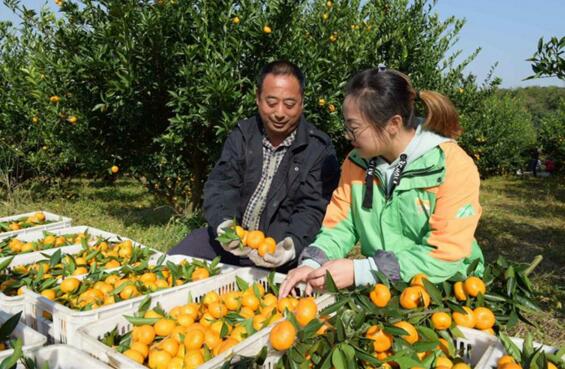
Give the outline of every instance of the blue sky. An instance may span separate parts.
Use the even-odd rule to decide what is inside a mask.
[[[536,85],[546,86],[551,85],[565,87],[565,82],[555,78],[548,78],[522,81],[522,79],[532,74],[531,65],[525,59],[529,58],[536,51],[538,39],[543,36],[545,41],[552,36],[565,36],[565,0],[543,0],[537,1],[511,0],[439,0],[435,8],[442,18],[452,15],[467,21],[460,34],[460,39],[454,48],[462,50],[464,55],[468,55],[475,49],[480,46],[482,50],[473,63],[469,65],[467,71],[471,72],[480,78],[484,78],[492,65],[498,61],[498,65],[495,71],[495,75],[501,77],[503,87],[520,87]]]
[[[533,54],[536,48],[538,39],[543,36],[545,40],[552,36],[565,36],[565,0],[541,0],[536,2],[521,0],[439,0],[435,8],[442,18],[453,15],[459,18],[465,18],[467,22],[460,34],[460,39],[455,48],[463,51],[463,56],[470,55],[478,46],[483,49],[473,63],[468,66],[467,71],[477,75],[480,82],[484,79],[492,65],[498,61],[498,66],[495,71],[495,75],[502,78],[502,87],[521,87],[535,85],[547,86],[552,85],[565,87],[565,82],[554,78],[548,78],[525,81],[521,80],[531,74],[530,63],[524,61]],[[39,9],[46,1],[38,0],[23,0],[22,3],[31,8]],[[0,2],[0,20],[14,20],[8,10]],[[51,0],[51,7],[56,8]]]

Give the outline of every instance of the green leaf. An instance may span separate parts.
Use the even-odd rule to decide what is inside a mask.
[[[532,335],[528,332],[525,339],[523,344],[522,351],[525,357],[527,358],[532,356],[534,352],[533,339]]]
[[[439,340],[439,338],[436,332],[432,329],[427,327],[422,326],[418,326],[416,327],[421,336],[426,338],[427,340],[436,342],[436,345]]]
[[[414,343],[412,347],[417,352],[427,352],[433,350],[438,345],[438,341],[421,341]]]
[[[506,352],[514,358],[517,362],[521,362],[521,351],[519,347],[513,342],[512,341],[509,336],[507,336],[504,332],[500,332],[499,336],[500,340],[501,340]]]
[[[299,331],[299,335],[306,339],[309,338],[314,337],[319,328],[323,326],[324,323],[318,319],[313,319],[313,320],[309,322],[306,326]]]
[[[420,367],[421,363],[418,361],[408,356],[406,356],[396,357],[396,355],[392,355],[394,356],[394,361],[399,365],[401,369],[408,369],[416,367]]]
[[[164,254],[163,255],[162,254],[158,260],[157,259],[156,265],[158,266],[162,265],[165,261],[167,256],[168,255]]]
[[[13,315],[0,326],[0,342],[2,341],[6,341],[10,336],[16,327],[20,320],[22,313],[22,311],[19,312]]]
[[[52,267],[60,263],[62,259],[63,256],[61,251],[59,248],[57,251],[47,258],[49,258],[49,265]]]
[[[481,261],[481,260],[482,259],[478,258],[474,260],[473,261],[467,268],[466,273],[468,276],[473,275],[477,267]]]
[[[229,332],[229,329],[226,323],[224,322],[223,321],[220,333],[220,336],[223,340],[226,337]]]
[[[451,333],[453,337],[458,338],[464,338],[464,335],[458,327],[459,326],[454,325],[453,326],[449,328],[449,330]]]
[[[394,326],[389,325],[385,325],[383,328],[383,329],[385,332],[399,337],[404,336],[410,334],[405,329]]]
[[[519,284],[521,284],[527,291],[532,292],[533,292],[533,287],[530,280],[527,276],[525,276],[523,272],[518,272],[517,275]]]
[[[240,291],[244,291],[248,289],[249,288],[249,284],[244,280],[238,276],[236,276],[236,284],[238,287]]]
[[[353,362],[355,358],[355,349],[350,345],[346,343],[340,345],[340,350],[344,353],[348,363],[353,363]]]
[[[531,300],[528,298],[524,296],[519,295],[515,297],[517,303],[522,306],[531,311],[537,312],[542,310],[541,309],[541,308]]]
[[[448,331],[441,331],[437,333],[441,336],[441,337],[445,339],[448,344],[447,346],[448,356],[453,357],[456,355],[456,350],[453,342],[453,338],[452,337]],[[455,337],[460,337],[462,338],[463,336],[459,329],[456,329],[457,333],[458,331],[459,336],[453,335],[454,330],[450,329],[451,334]]]
[[[320,311],[320,316],[325,316],[330,315],[342,308],[345,305],[352,301],[352,297],[349,297],[334,303],[329,306],[328,306]]]
[[[506,270],[504,273],[504,279],[507,280],[511,278],[515,278],[515,271],[513,266],[511,264]]]
[[[260,302],[261,300],[261,292],[256,282],[255,284],[254,282],[253,287],[254,294],[259,300]]]
[[[329,270],[326,271],[325,280],[325,290],[330,293],[335,293],[339,292],[339,290],[336,285],[334,280],[333,279]]]
[[[378,282],[383,284],[389,288],[390,288],[390,281],[388,277],[386,275],[379,271],[375,270],[371,270],[372,273],[375,278]]]
[[[124,315],[124,319],[125,317],[129,322],[135,326],[146,325],[144,324],[153,325],[161,318],[144,318],[140,317],[128,316]]]
[[[14,350],[12,354],[4,359],[0,364],[0,369],[10,369],[15,367],[19,359],[23,357],[23,352],[22,350],[23,342],[21,338],[16,339],[18,340],[14,340],[12,345]]]
[[[466,314],[466,311],[461,305],[452,303],[448,301],[446,303],[450,310],[464,314]]]
[[[216,268],[219,263],[221,259],[221,256],[218,256],[214,258],[210,264],[209,268],[212,269]]]
[[[507,296],[512,297],[514,296],[515,289],[517,284],[515,278],[514,279],[513,277],[506,280],[506,290]]]
[[[515,326],[517,323],[519,319],[515,309],[513,309],[509,315],[508,320],[506,324],[507,326],[507,328],[511,328]]]
[[[337,339],[339,342],[343,342],[344,341],[346,337],[345,333],[345,329],[342,318],[336,321],[336,329]]]
[[[377,367],[382,363],[372,355],[363,351],[359,349],[355,349],[357,359],[361,361],[365,361]]]
[[[103,337],[100,341],[107,346],[111,347],[116,343],[116,339],[118,335],[118,330],[116,325],[113,330],[105,333]]]
[[[0,271],[2,271],[6,269],[10,264],[14,258],[16,256],[10,256],[12,257],[8,257],[0,262]]]
[[[297,330],[301,330],[302,329],[296,318],[295,314],[289,311],[286,317],[294,326]]]
[[[348,369],[348,363],[347,358],[345,354],[340,348],[338,345],[333,351],[332,354],[332,362],[333,366],[337,369]]]
[[[148,294],[142,301],[138,309],[138,312],[144,314],[148,311],[151,304],[151,298]]]
[[[99,254],[100,254],[100,251],[96,250],[94,250],[87,254],[84,260],[89,261],[94,258]]]
[[[442,296],[441,291],[436,287],[437,286],[424,278],[423,281],[426,290],[429,294],[433,302],[437,305],[442,305]]]
[[[134,285],[134,283],[130,281],[123,283],[112,291],[111,294],[114,295],[118,295],[125,287],[130,285]]]
[[[541,351],[541,347],[537,349],[539,350],[538,351],[535,356],[532,360],[534,362],[535,360],[535,363],[539,369],[544,369],[548,367],[548,362],[545,354]],[[529,367],[533,369],[533,365]]]
[[[279,287],[274,281],[275,276],[275,272],[273,271],[272,271],[268,274],[267,279],[267,285],[268,287],[276,297],[279,293]]]
[[[498,302],[502,302],[504,303],[508,301],[508,299],[504,297],[497,295],[491,294],[487,294],[483,296],[486,301]]]

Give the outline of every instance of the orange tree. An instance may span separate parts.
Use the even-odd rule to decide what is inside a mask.
[[[203,184],[227,134],[239,120],[254,114],[255,76],[262,65],[277,58],[288,58],[302,67],[307,77],[305,113],[312,122],[332,135],[341,155],[348,149],[342,137],[341,108],[344,82],[356,71],[382,63],[408,73],[418,88],[439,90],[451,97],[461,111],[464,123],[472,127],[471,113],[479,109],[498,83],[495,78],[478,87],[474,76],[463,73],[463,69],[477,54],[472,54],[460,64],[455,63],[456,55],[448,55],[464,22],[452,17],[441,20],[430,1],[382,0],[373,1],[239,0],[213,1],[191,0],[61,0],[57,15],[45,7],[38,13],[28,10],[17,0],[4,0],[5,4],[21,17],[17,29],[5,23],[0,27],[0,130],[11,134],[1,134],[2,151],[16,158],[22,167],[21,179],[40,174],[47,176],[83,174],[110,177],[112,165],[137,178],[180,211],[188,205],[198,208],[201,204]],[[465,147],[473,154],[473,141]]]
[[[565,117],[565,99],[561,99],[557,109],[543,117],[540,121],[538,129],[538,139],[539,145],[547,156],[549,158],[553,159],[558,165],[557,170],[564,170],[565,156],[565,133],[562,128]]]

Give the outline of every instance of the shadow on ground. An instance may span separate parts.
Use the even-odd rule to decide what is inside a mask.
[[[101,207],[111,216],[122,221],[125,226],[137,225],[142,227],[166,225],[175,213],[171,207],[165,205],[159,201],[137,182],[133,180],[120,180],[111,184],[94,182],[89,183],[87,187],[88,191],[82,191],[81,198],[91,200],[102,205]]]
[[[173,215],[175,215],[174,211],[169,207],[160,206],[159,208],[155,203],[155,206],[150,206],[138,208],[133,206],[127,206],[113,207],[107,210],[109,214],[114,217],[122,220],[125,226],[137,225],[146,227],[149,226],[162,226],[167,224]]]

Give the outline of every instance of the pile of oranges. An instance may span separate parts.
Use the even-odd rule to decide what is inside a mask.
[[[270,237],[266,237],[262,231],[258,230],[246,230],[238,225],[234,227],[235,234],[240,238],[241,243],[244,247],[248,247],[257,250],[258,254],[263,257],[268,253],[270,254],[274,254],[276,249],[276,241]]]
[[[442,311],[434,312],[430,318],[432,328],[439,330],[447,329],[451,327],[453,322],[459,326],[477,329],[490,334],[494,334],[493,326],[495,325],[496,319],[494,313],[487,307],[479,306],[474,309],[468,306],[463,306],[458,311]],[[421,273],[412,278],[410,285],[401,292],[399,298],[399,302],[401,307],[408,310],[422,307],[427,309],[430,304],[431,298],[422,281],[427,277]],[[477,297],[486,293],[486,287],[484,282],[479,277],[471,276],[464,281],[455,282],[453,286],[453,295],[459,301],[465,301],[469,299]],[[376,306],[381,308],[386,307],[392,296],[390,289],[381,283],[375,285],[369,296],[371,300]]]
[[[271,345],[275,350],[282,351],[288,350],[295,343],[297,335],[297,328],[288,320],[284,320],[276,324],[271,331],[269,337],[269,341]],[[301,329],[307,325],[318,316],[318,308],[316,302],[311,298],[303,298],[298,303],[292,312]],[[317,332],[317,334],[323,334],[330,328],[329,323],[325,323]]]
[[[181,268],[189,269],[189,273],[174,275],[165,265],[151,265],[140,270],[134,269],[123,269],[110,273],[94,274],[82,280],[72,277],[64,279],[57,287],[42,290],[41,295],[49,300],[58,302],[73,309],[90,310],[140,296],[163,289],[179,286],[186,283],[205,279],[217,273],[217,269],[212,269],[202,266],[196,266],[185,260],[180,264]]]
[[[100,241],[76,254],[57,255],[58,251],[49,258],[31,264],[15,266],[10,272],[1,275],[0,291],[7,295],[22,295],[24,286],[31,286],[32,282],[51,280],[60,280],[67,276],[77,276],[87,274],[92,268],[105,269],[113,269],[128,265],[135,266],[148,259],[153,253],[152,249],[134,247],[132,241],[125,240],[118,243]],[[57,240],[56,236],[48,236],[42,241],[52,245]],[[86,235],[80,234],[71,240],[79,243]]]
[[[221,295],[214,291],[209,292],[198,302],[193,302],[173,308],[167,314],[157,309],[150,310],[142,314],[146,324],[135,325],[130,334],[130,339],[127,344],[117,348],[127,357],[152,369],[195,368],[239,343],[247,337],[275,322],[283,319],[286,312],[293,311],[300,325],[305,325],[317,316],[317,307],[313,298],[298,298],[290,297],[279,299],[272,293],[267,293],[262,284],[254,283],[245,290],[228,292]],[[296,337],[285,319],[274,328],[279,333],[272,339],[272,343],[281,347],[291,347]],[[152,324],[147,324],[146,318],[153,319]]]
[[[6,226],[4,223],[0,223],[0,233],[4,232],[15,231],[36,226],[50,223],[50,221],[47,221],[44,213],[40,211],[28,217],[24,217],[11,221]]]
[[[396,337],[386,331],[381,322],[369,326],[364,333],[364,337],[371,341],[373,355],[377,359],[384,362],[383,368],[389,369],[397,365],[393,362],[386,362],[387,358],[394,355],[394,340],[401,339],[412,346],[424,339],[420,336],[417,326],[408,321],[412,310],[421,316],[419,325],[425,324],[438,333],[457,326],[479,329],[490,334],[494,334],[493,327],[496,321],[495,315],[488,307],[478,306],[474,309],[469,306],[463,306],[459,309],[451,311],[447,308],[431,309],[431,297],[425,283],[426,276],[420,273],[412,278],[409,285],[400,291],[392,291],[386,284],[378,283],[373,286],[369,293],[370,300],[376,307],[384,309],[389,308],[396,294],[398,299],[399,317],[392,320],[392,326],[402,329],[405,333]],[[432,361],[432,367],[436,369],[470,369],[470,366],[458,358],[450,356],[450,343],[444,338],[439,338],[439,345],[433,350],[417,353],[418,359],[422,361],[429,357]],[[480,278],[472,276],[463,281],[457,282],[453,285],[451,301],[466,301],[471,303],[470,299],[486,293],[486,286]]]
[[[83,233],[77,233],[73,234],[69,234],[57,236],[52,234],[47,234],[44,238],[31,242],[25,242],[15,237],[0,241],[0,256],[5,256],[16,255],[21,253],[25,253],[44,250],[59,247],[76,244],[81,244],[82,239],[88,237]]]
[[[522,369],[522,365],[516,362],[516,361],[513,356],[509,355],[504,355],[498,360],[497,365],[497,369]],[[550,361],[547,361],[547,369],[558,369],[558,368],[555,364]]]

